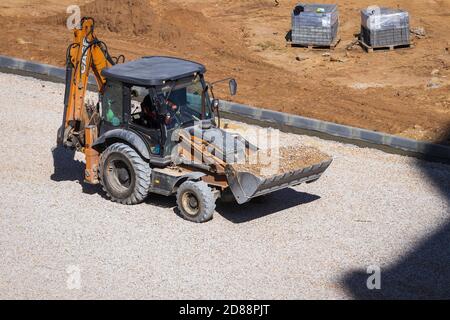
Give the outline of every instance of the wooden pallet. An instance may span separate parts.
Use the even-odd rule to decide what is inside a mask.
[[[309,44],[311,45],[305,44],[292,44],[292,47],[299,47],[311,49],[315,49],[319,50],[324,49],[334,50],[341,40],[340,36],[339,38],[338,36],[331,44],[326,46],[319,45],[315,45]]]
[[[370,46],[363,41],[364,40],[359,40],[359,44],[369,53],[373,53],[375,51],[391,51],[399,49],[413,48],[413,45],[410,44],[406,45],[398,45],[384,46],[380,46],[374,47]]]

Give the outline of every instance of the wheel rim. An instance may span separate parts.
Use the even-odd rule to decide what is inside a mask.
[[[189,192],[185,192],[182,196],[182,203],[183,207],[187,214],[194,216],[198,214],[200,209],[198,198],[193,193]]]
[[[108,169],[109,175],[111,178],[109,182],[111,186],[117,190],[122,192],[128,190],[130,187],[132,182],[131,175],[131,170],[128,165],[124,161],[120,160],[114,160],[109,163]]]

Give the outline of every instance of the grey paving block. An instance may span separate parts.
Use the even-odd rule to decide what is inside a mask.
[[[332,123],[327,123],[325,127],[326,133],[346,138],[352,138],[353,136],[353,128],[351,127],[346,126]]]
[[[269,120],[275,122],[279,124],[285,124],[288,116],[285,114],[269,110],[263,109],[261,109],[261,119],[264,120]]]
[[[221,101],[221,108],[225,111],[227,112],[240,114],[248,116],[254,116],[256,112],[255,113],[256,110],[254,108],[250,108],[246,106],[240,104],[227,102],[225,101]]]
[[[290,122],[287,124],[294,127],[302,129],[312,130],[319,131],[320,129],[320,122],[315,119],[311,119],[297,116],[293,116],[291,117],[290,118]]]
[[[298,45],[306,45],[327,46],[331,45],[337,36],[339,25],[339,17],[337,5],[329,4],[307,4],[299,3],[294,9],[291,14],[292,24],[292,43]],[[303,11],[299,10],[301,7]]]
[[[377,144],[383,144],[384,142],[384,134],[377,132],[361,129],[359,130],[355,130],[354,133],[354,137],[361,140],[366,141]]]
[[[418,142],[415,140],[405,138],[401,137],[394,136],[390,136],[390,145],[394,147],[399,148],[406,150],[418,150]]]

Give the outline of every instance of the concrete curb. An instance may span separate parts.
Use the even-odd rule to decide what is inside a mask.
[[[380,145],[413,153],[415,153],[437,158],[450,159],[450,147],[442,145],[415,140],[388,134],[334,123],[270,110],[257,108],[227,101],[221,101],[221,110],[227,113],[240,115],[248,119],[254,119],[281,127],[296,128],[308,131],[312,131],[325,134],[334,137],[342,138],[348,141],[354,140],[368,143],[376,145]]]
[[[65,69],[63,68],[50,65],[46,64],[38,63],[21,59],[4,56],[0,55],[0,69],[4,69],[14,71],[18,71],[24,73],[37,74],[35,75],[45,76],[52,80],[58,80],[58,82],[64,82],[65,78]],[[96,85],[95,78],[91,75],[89,78],[89,84]]]
[[[431,158],[450,159],[450,147],[442,145],[414,140],[384,133],[372,131],[354,127],[342,125],[310,118],[263,109],[226,101],[221,101],[221,109],[224,113],[240,120],[248,120],[268,125],[274,125],[288,132],[296,129],[323,134],[360,145],[365,142],[375,146],[383,146],[398,150],[402,150],[408,153],[424,155]],[[15,72],[23,74],[43,76],[47,77],[51,80],[60,82],[65,80],[65,72],[64,68],[24,60],[0,55],[0,71]],[[88,82],[92,85],[96,84],[95,78],[91,76]]]

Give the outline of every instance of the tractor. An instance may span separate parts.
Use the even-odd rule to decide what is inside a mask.
[[[169,196],[176,195],[180,215],[191,222],[201,223],[211,220],[214,214],[216,200],[220,198],[227,199],[243,204],[254,198],[285,188],[318,180],[331,163],[331,158],[305,168],[300,168],[278,175],[262,177],[250,172],[237,170],[234,164],[246,158],[250,152],[257,152],[258,148],[238,134],[228,132],[220,127],[220,101],[215,98],[213,90],[215,83],[208,83],[205,78],[206,69],[204,65],[183,59],[163,56],[148,56],[126,63],[123,56],[115,57],[111,56],[105,43],[95,37],[93,18],[83,18],[79,28],[74,29],[74,42],[67,48],[66,77],[63,122],[58,132],[58,145],[84,153],[86,162],[85,181],[90,184],[100,184],[108,197],[115,202],[126,205],[135,205],[141,203],[151,194]],[[90,74],[95,75],[99,96],[98,103],[88,105],[85,100]],[[237,91],[237,82],[231,78],[220,81],[228,83],[230,94],[235,95]]]

